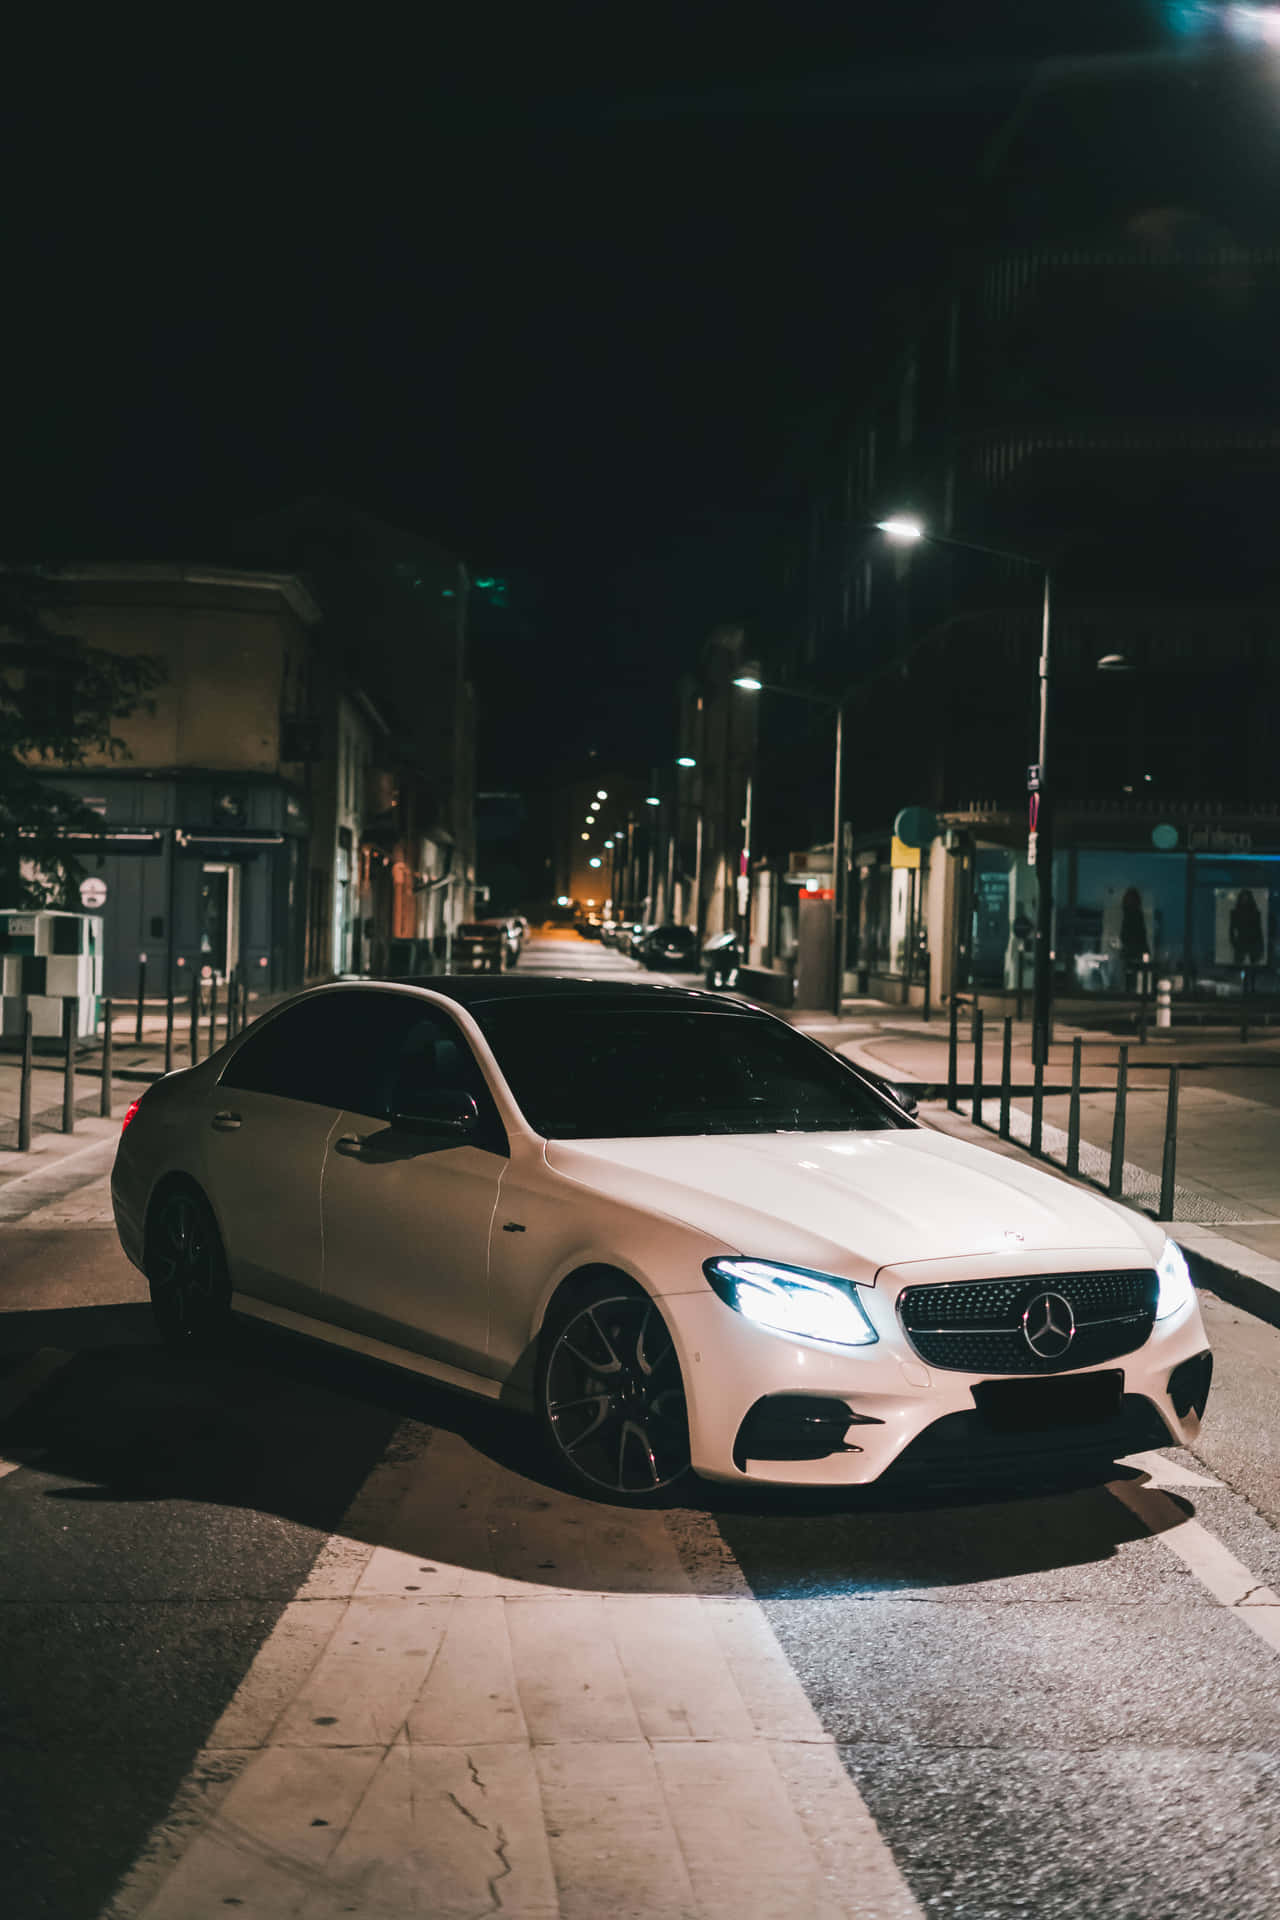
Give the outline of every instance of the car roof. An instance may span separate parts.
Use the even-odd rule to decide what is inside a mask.
[[[520,977],[513,975],[438,974],[405,977],[393,983],[422,988],[446,996],[467,1008],[518,1001],[596,1004],[609,1003],[623,1008],[640,1004],[679,1007],[758,1017],[762,1009],[706,991],[638,982],[634,984],[572,976],[540,975]]]

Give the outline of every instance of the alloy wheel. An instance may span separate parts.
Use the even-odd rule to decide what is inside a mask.
[[[147,1267],[153,1302],[162,1329],[172,1338],[188,1341],[209,1330],[221,1317],[226,1301],[220,1248],[214,1223],[204,1203],[193,1194],[175,1191],[163,1202],[153,1226]]]
[[[623,1295],[591,1301],[577,1309],[555,1334],[544,1374],[544,1405],[547,1422],[558,1450],[575,1474],[616,1496],[639,1497],[659,1493],[688,1471],[690,1458],[686,1402],[677,1355],[666,1324],[654,1303],[640,1296]]]

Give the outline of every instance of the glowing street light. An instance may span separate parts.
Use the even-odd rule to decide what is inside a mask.
[[[607,799],[608,795],[607,790],[597,790],[596,797],[598,801],[603,801]]]
[[[894,540],[913,543],[921,541],[1009,560],[1039,568],[1043,576],[1041,646],[1038,661],[1039,709],[1037,761],[1028,774],[1033,826],[1029,835],[1028,862],[1037,867],[1037,906],[1033,956],[1032,1057],[1034,1065],[1047,1065],[1052,1019],[1053,949],[1054,944],[1052,810],[1048,779],[1048,721],[1050,688],[1051,574],[1043,562],[1027,554],[930,533],[919,520],[906,516],[893,516],[874,524]],[[1125,670],[1118,663],[1124,656],[1105,656],[1098,666],[1105,671]]]
[[[660,797],[655,795],[646,796],[645,804],[655,807],[661,805]]]
[[[695,767],[697,763],[695,758],[685,755],[677,757],[676,763],[678,767],[689,769]]]
[[[580,837],[583,842],[589,841],[590,837],[589,833],[583,832]]]
[[[589,866],[596,869],[600,868],[602,864],[601,857],[594,856],[589,859]]]
[[[739,675],[735,677],[733,684],[737,687],[750,692],[757,692],[762,690],[763,684],[755,668],[752,666],[747,668]]]

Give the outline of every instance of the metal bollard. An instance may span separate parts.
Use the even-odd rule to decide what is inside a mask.
[[[1175,1184],[1179,1083],[1179,1067],[1171,1066],[1170,1071],[1163,1154],[1159,1219],[1172,1221],[1175,1205]]]
[[[1172,981],[1165,977],[1156,982],[1156,1029],[1166,1029],[1171,1027],[1172,1021],[1171,1001],[1172,993]]]
[[[146,985],[147,957],[146,953],[139,953],[139,962],[137,996],[135,1030],[135,1045],[141,1045],[143,1038],[143,1016]]]
[[[235,1036],[235,1018],[238,1002],[238,989],[237,970],[233,967],[228,976],[227,987],[226,1038],[228,1042]]]
[[[210,981],[209,1022],[209,1033],[208,1052],[210,1056],[216,1049],[217,991],[217,974],[211,972]]]
[[[948,1059],[947,1110],[953,1112],[958,1111],[958,1002],[954,991],[950,1001]]]
[[[927,952],[922,956],[923,964],[923,994],[922,1023],[929,1023],[931,1016],[931,955]]]
[[[1121,1198],[1123,1191],[1123,1173],[1127,1088],[1127,1045],[1121,1045],[1118,1050],[1118,1058],[1108,1191],[1110,1198]]]
[[[100,1117],[112,1117],[112,1030],[113,1006],[109,997],[103,1001],[103,1035],[101,1063]]]
[[[1010,1137],[1012,1056],[1012,1041],[1013,1021],[1007,1015],[1003,1021],[1003,1029],[999,1137],[1007,1141]]]
[[[1039,1155],[1042,1150],[1044,1081],[1044,1062],[1038,1062],[1034,1065],[1032,1114],[1029,1150],[1034,1155]]]
[[[164,1071],[167,1075],[172,1071],[174,1034],[175,1001],[173,985],[171,980],[168,986],[166,1006],[164,1061]]]
[[[983,1014],[976,1007],[973,1014],[972,1032],[973,1060],[972,1115],[975,1124],[982,1123],[983,1042]]]
[[[33,1017],[28,1009],[24,1015],[22,1056],[20,1074],[18,1127],[18,1151],[23,1152],[29,1151],[31,1143],[33,1047]]]
[[[75,1034],[77,1001],[71,998],[63,998],[62,1005],[64,1056],[63,1105],[61,1129],[64,1134],[73,1134],[75,1129]]]
[[[190,997],[190,1063],[194,1066],[198,1062],[200,998],[199,972],[193,969]]]
[[[1072,1062],[1068,1125],[1066,1170],[1069,1175],[1078,1176],[1079,1169],[1081,1076],[1082,1058],[1082,1039],[1078,1034],[1072,1041]]]

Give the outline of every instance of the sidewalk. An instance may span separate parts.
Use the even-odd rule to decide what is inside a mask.
[[[1181,1245],[1245,1284],[1236,1290],[1246,1305],[1280,1307],[1280,1034],[1243,1043],[1219,1034],[1174,1029],[1150,1035],[1145,1046],[1129,1041],[1123,1200],[1152,1216],[1158,1214],[1169,1066],[1181,1068],[1175,1200],[1170,1223]],[[790,1013],[790,1022],[852,1060],[916,1091],[924,1123],[1030,1162],[1032,1071],[1029,1020],[1013,1026],[1011,1142],[998,1139],[1003,1022],[985,1024],[981,1126],[973,1118],[974,1056],[967,1013],[961,1023],[957,1067],[960,1113],[947,1111],[949,1021],[945,1011],[924,1022],[919,1011],[863,1000],[851,1004],[840,1021],[819,1013]],[[1058,1020],[1045,1079],[1042,1154],[1033,1163],[1065,1179],[1072,1040],[1082,1040],[1080,1184],[1105,1191],[1110,1163],[1118,1036]]]

